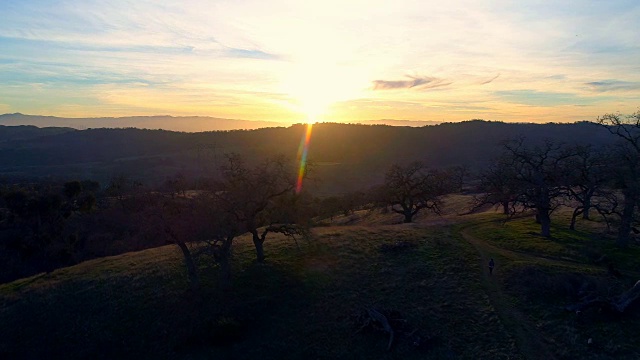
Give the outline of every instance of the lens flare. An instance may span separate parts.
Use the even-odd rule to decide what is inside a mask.
[[[296,187],[296,194],[299,194],[301,192],[303,179],[305,177],[307,166],[307,158],[308,152],[311,136],[313,124],[311,122],[307,123],[307,127],[306,131],[301,140],[298,152],[298,158],[300,162]]]

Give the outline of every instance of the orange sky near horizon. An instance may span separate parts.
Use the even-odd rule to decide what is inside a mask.
[[[392,1],[334,0],[312,3],[286,0],[188,1],[135,1],[116,0],[108,2],[71,0],[59,3],[41,0],[1,2],[0,47],[0,113],[16,112],[67,117],[94,117],[149,115],[200,116],[293,123],[314,119],[318,121],[353,122],[381,119],[416,120],[446,122],[474,119],[526,122],[569,122],[594,119],[609,112],[632,113],[640,104],[640,32],[636,31],[640,4],[630,0],[600,2],[572,0],[556,4],[527,0],[518,2],[458,0],[447,2],[408,0]]]

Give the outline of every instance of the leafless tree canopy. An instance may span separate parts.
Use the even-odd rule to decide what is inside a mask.
[[[629,240],[629,236],[632,226],[635,210],[640,200],[640,109],[633,114],[626,116],[618,114],[606,114],[598,119],[598,123],[602,125],[612,134],[616,135],[620,140],[615,152],[615,158],[612,159],[616,167],[615,176],[624,198],[623,203],[623,208],[620,214],[620,224],[618,232],[618,245],[621,247],[627,247]]]
[[[380,195],[381,203],[387,206],[391,206],[391,210],[404,216],[404,223],[412,222],[414,216],[423,209],[429,210],[439,215],[442,202],[441,196],[449,192],[448,179],[445,172],[428,169],[425,165],[420,162],[414,162],[406,166],[394,165],[387,171],[384,184],[380,190]]]

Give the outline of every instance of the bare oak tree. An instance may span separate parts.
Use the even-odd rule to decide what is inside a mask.
[[[551,213],[563,203],[566,192],[562,179],[562,171],[565,161],[571,157],[573,153],[560,145],[550,141],[546,141],[541,145],[529,147],[525,146],[524,137],[504,143],[506,157],[510,159],[510,163],[520,190],[514,202],[524,210],[534,209],[536,213],[536,220],[541,226],[541,236],[551,237]]]
[[[241,233],[236,223],[228,218],[228,214],[221,211],[219,206],[206,192],[193,196],[177,196],[167,193],[157,192],[147,197],[149,201],[144,212],[146,231],[148,235],[164,238],[167,243],[175,244],[180,250],[183,256],[192,294],[199,295],[200,287],[197,259],[199,254],[206,252],[212,254],[215,262],[219,265],[219,283],[222,288],[229,288],[231,280],[231,248],[234,238]]]
[[[474,196],[474,203],[472,211],[486,205],[493,205],[501,207],[503,214],[508,215],[515,211],[513,206],[520,192],[519,186],[514,169],[511,165],[511,160],[504,156],[496,159],[494,163],[481,172],[479,176],[480,183],[478,189],[482,192],[478,195]]]
[[[585,146],[576,146],[572,161],[567,162],[567,168],[562,172],[566,174],[566,187],[570,200],[578,204],[574,209],[571,220],[570,229],[574,231],[577,217],[581,215],[583,219],[590,220],[590,212],[593,208],[606,219],[611,212],[613,207],[616,202],[615,196],[610,189],[610,174],[611,168],[609,164],[612,155],[599,149],[597,150],[589,145]]]
[[[624,198],[622,211],[620,214],[620,222],[618,233],[617,245],[620,247],[626,247],[628,246],[635,210],[640,200],[640,109],[633,114],[625,116],[618,114],[606,114],[598,118],[598,123],[605,127],[610,133],[616,136],[620,139],[617,148],[615,161],[616,169],[615,173],[618,186]]]
[[[384,184],[380,189],[380,202],[385,206],[391,206],[391,210],[404,216],[403,222],[408,223],[412,222],[414,216],[419,212],[424,209],[430,210],[435,213],[439,214],[442,203],[442,196],[449,192],[449,188],[446,173],[428,169],[425,165],[420,162],[414,162],[406,166],[403,166],[395,164],[387,171]]]
[[[258,229],[264,226],[271,225],[272,221],[271,215],[277,198],[292,193],[295,187],[295,171],[290,167],[290,163],[281,157],[268,159],[253,167],[247,166],[244,160],[237,154],[227,155],[226,163],[222,167],[222,178],[215,184],[212,194],[225,212],[246,231],[252,234],[252,238],[256,251],[257,262],[263,262],[265,258],[263,245],[269,230],[259,233]]]

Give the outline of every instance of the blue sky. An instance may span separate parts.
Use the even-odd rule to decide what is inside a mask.
[[[0,111],[76,117],[168,114],[175,115],[208,115],[217,117],[295,122],[309,118],[332,121],[355,121],[381,118],[418,120],[455,121],[478,118],[491,120],[540,122],[590,120],[609,112],[634,112],[640,105],[640,32],[636,23],[640,16],[640,2],[634,1],[500,1],[327,1],[318,2],[253,0],[193,1],[63,1],[3,0],[0,6]]]

